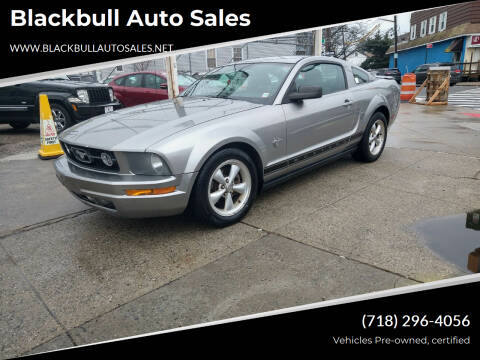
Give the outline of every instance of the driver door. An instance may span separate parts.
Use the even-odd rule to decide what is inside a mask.
[[[323,94],[320,98],[307,99],[297,102],[289,102],[282,105],[286,117],[287,137],[287,154],[292,157],[307,151],[319,148],[344,137],[348,137],[349,133],[354,129],[353,99],[347,88],[346,76],[342,66],[334,63],[316,63],[306,65],[301,69],[294,79],[289,91],[297,91],[298,88],[306,86],[321,86]]]

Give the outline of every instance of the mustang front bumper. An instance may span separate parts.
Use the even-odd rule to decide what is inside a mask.
[[[191,184],[195,177],[193,173],[170,176],[155,177],[140,175],[122,175],[102,173],[81,168],[69,162],[65,155],[55,160],[55,167],[57,178],[75,197],[86,204],[112,214],[128,218],[167,216],[182,213],[187,207]],[[167,194],[130,196],[126,195],[125,190],[137,189],[165,188],[175,186],[175,190]]]

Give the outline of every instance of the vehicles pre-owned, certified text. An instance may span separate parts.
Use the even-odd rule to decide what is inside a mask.
[[[226,226],[239,220],[247,213],[260,190],[319,165],[349,154],[362,161],[371,162],[379,158],[384,148],[388,129],[395,120],[399,106],[399,87],[393,79],[376,78],[363,70],[341,60],[325,57],[279,57],[251,60],[227,65],[211,71],[191,85],[180,97],[128,108],[93,118],[64,131],[59,138],[66,155],[56,160],[55,166],[58,178],[79,200],[110,213],[128,217],[148,217],[180,214],[189,206],[199,217],[217,226]]]

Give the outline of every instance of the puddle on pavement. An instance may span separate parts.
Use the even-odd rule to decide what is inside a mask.
[[[427,246],[441,257],[466,271],[480,273],[480,209],[468,213],[424,220],[417,223],[412,228],[424,239]]]

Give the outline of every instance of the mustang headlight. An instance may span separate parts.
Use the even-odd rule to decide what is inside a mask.
[[[170,169],[168,167],[166,163],[159,155],[152,153],[136,153],[132,152],[130,153],[125,153],[128,160],[130,171],[135,174],[140,175],[155,175],[166,176],[171,175]]]

